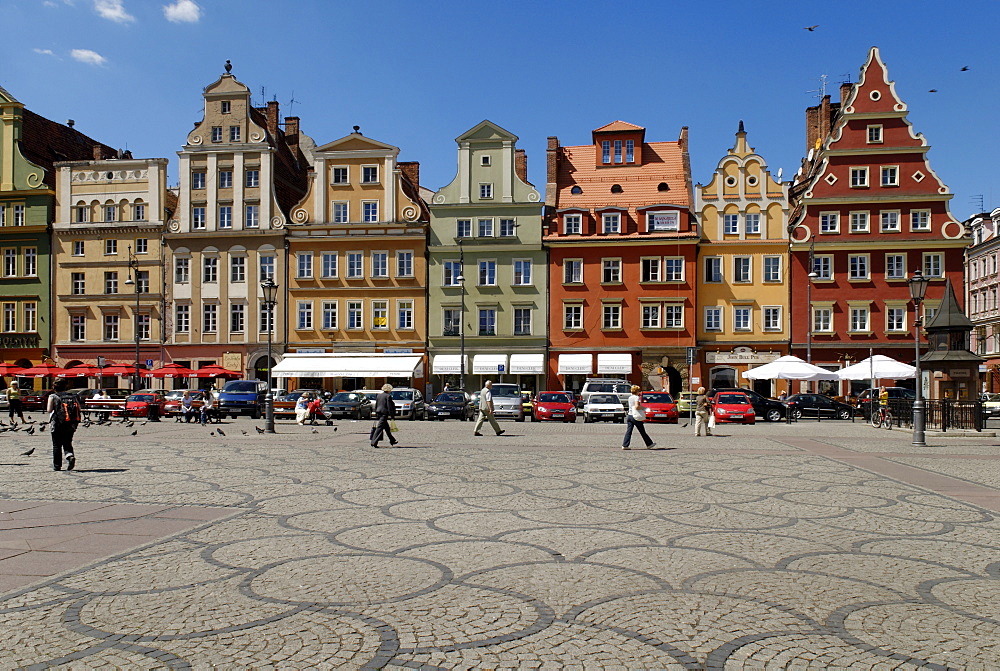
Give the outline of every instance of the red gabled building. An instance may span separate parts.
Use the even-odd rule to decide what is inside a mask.
[[[548,138],[546,194],[548,209],[544,242],[549,250],[550,286],[548,388],[581,389],[585,377],[623,377],[645,387],[660,385],[660,368],[664,369],[663,385],[677,393],[686,382],[685,348],[695,345],[695,270],[698,235],[691,209],[693,198],[686,126],[676,142],[645,142],[645,129],[620,120],[593,131],[591,145],[562,147],[556,137]]]
[[[947,206],[952,194],[931,168],[927,158],[929,147],[923,135],[914,132],[907,118],[908,106],[899,98],[876,46],[871,49],[856,84],[842,86],[840,105],[824,97],[819,106],[807,109],[808,155],[792,189],[793,213],[790,221],[792,353],[832,370],[880,353],[912,364],[914,357],[913,308],[906,280],[918,269],[933,279],[923,304],[925,325],[942,298],[946,279],[962,287],[965,228],[951,214]],[[848,383],[823,383],[835,394],[849,394]]]

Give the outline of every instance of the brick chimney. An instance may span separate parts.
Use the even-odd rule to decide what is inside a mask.
[[[300,117],[285,117],[285,126],[284,130],[285,134],[285,140],[294,155],[298,152],[299,139],[299,129]]]
[[[268,130],[272,137],[276,138],[278,137],[279,111],[279,102],[271,100],[273,101],[268,101],[266,109],[266,117]]]
[[[846,102],[855,84],[849,82],[845,82],[840,84],[840,101],[842,104]]]
[[[528,183],[527,172],[527,162],[526,151],[523,149],[515,149],[515,170],[516,174],[523,182]]]
[[[96,162],[104,159],[104,153],[103,148],[100,144],[96,144],[92,146],[93,158]]]
[[[546,162],[546,185],[545,202],[548,207],[556,207],[557,193],[558,155],[560,148],[559,142],[557,136],[549,136],[547,139]]]
[[[399,162],[397,165],[404,176],[414,188],[419,188],[419,170],[420,164],[416,161],[410,161],[408,162]]]

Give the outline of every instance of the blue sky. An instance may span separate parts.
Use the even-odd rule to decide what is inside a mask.
[[[172,183],[176,182],[176,154],[193,124],[201,118],[201,92],[232,59],[235,75],[255,92],[255,100],[278,98],[284,114],[301,116],[303,130],[321,144],[343,136],[357,123],[366,135],[401,147],[401,160],[420,160],[423,185],[435,190],[451,181],[456,165],[454,138],[486,117],[518,135],[529,156],[529,179],[544,190],[546,136],[557,135],[564,145],[589,143],[591,130],[618,118],[647,127],[648,141],[675,140],[682,125],[690,126],[693,180],[704,183],[731,144],[739,119],[744,119],[751,144],[788,180],[804,153],[804,108],[815,103],[821,75],[828,74],[831,93],[848,76],[854,81],[871,45],[879,46],[915,129],[929,139],[931,164],[955,195],[951,211],[960,219],[979,209],[974,197],[981,193],[986,210],[1000,206],[1000,178],[994,153],[1000,139],[997,41],[990,38],[1000,27],[1000,5],[994,0],[968,0],[947,4],[919,0],[904,3],[840,2],[563,2],[510,0],[506,3],[307,0],[0,0],[0,23],[6,30],[0,84],[34,111],[56,121],[74,119],[78,129],[107,144],[130,148],[136,156],[170,158]]]

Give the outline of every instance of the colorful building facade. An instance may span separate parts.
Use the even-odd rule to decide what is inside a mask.
[[[963,222],[973,238],[966,252],[964,302],[967,307],[967,312],[974,326],[971,336],[972,351],[986,358],[982,392],[1000,393],[1000,266],[997,261],[1000,254],[1000,207],[992,211],[978,214]]]

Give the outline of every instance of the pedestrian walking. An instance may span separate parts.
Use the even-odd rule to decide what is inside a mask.
[[[21,393],[18,382],[13,378],[7,390],[7,397],[9,405],[9,421],[13,424],[15,415],[17,415],[22,423],[25,423],[21,398]]]
[[[54,384],[54,393],[49,396],[47,408],[51,424],[51,436],[53,448],[53,471],[61,471],[64,455],[67,463],[67,470],[74,470],[76,461],[73,445],[73,438],[81,417],[81,410],[76,394],[66,393],[67,380],[59,377]]]
[[[626,431],[623,438],[622,449],[627,450],[631,449],[630,445],[633,429],[636,429],[644,441],[646,449],[652,449],[657,445],[649,437],[644,429],[645,413],[641,404],[641,400],[639,396],[640,388],[638,385],[632,385],[630,389],[631,394],[628,399],[628,412],[626,416]]]
[[[494,407],[492,395],[492,380],[487,380],[480,394],[479,407],[479,417],[475,426],[474,433],[475,436],[482,436],[481,430],[484,423],[487,419],[497,436],[502,435],[506,431],[500,428],[494,416]]]
[[[710,423],[711,405],[710,401],[706,395],[704,386],[697,389],[697,394],[695,402],[695,414],[696,420],[695,425],[696,433],[696,437],[700,437],[704,427],[706,437],[712,435]]]
[[[371,441],[371,446],[375,448],[379,447],[378,442],[382,439],[383,435],[387,436],[390,442],[390,446],[394,446],[399,442],[390,431],[390,422],[396,415],[396,410],[394,401],[391,395],[392,385],[386,384],[381,387],[381,393],[377,394],[375,405],[375,412],[377,420],[370,435]]]

